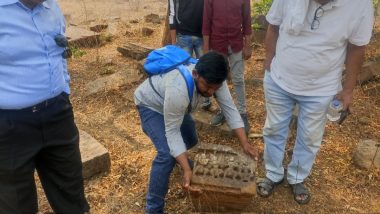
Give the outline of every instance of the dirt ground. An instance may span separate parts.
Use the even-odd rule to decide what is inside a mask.
[[[116,50],[117,46],[130,42],[135,42],[151,47],[160,47],[163,26],[144,22],[143,16],[153,12],[162,16],[166,13],[167,0],[131,0],[89,1],[59,0],[64,13],[68,15],[73,23],[84,23],[90,20],[99,21],[115,16],[121,17],[119,35],[113,38],[111,42],[96,48],[81,48],[85,55],[69,60],[69,69],[71,76],[72,101],[74,108],[76,122],[79,128],[89,133],[109,150],[112,164],[110,173],[99,175],[85,182],[85,192],[93,214],[124,213],[143,213],[148,179],[151,163],[155,155],[155,151],[150,141],[141,130],[139,117],[133,102],[133,92],[138,84],[125,86],[113,91],[98,93],[88,97],[84,96],[86,83],[121,70],[137,67],[137,62],[123,57]],[[353,113],[342,126],[328,123],[324,140],[311,174],[306,182],[311,191],[312,199],[308,205],[300,206],[294,200],[287,184],[282,185],[267,199],[256,196],[245,212],[250,213],[380,213],[380,170],[362,170],[355,167],[352,160],[354,151],[361,139],[372,139],[380,141],[380,92],[368,96],[360,86],[354,90],[355,96],[353,107]],[[262,84],[254,79],[263,78],[262,65],[264,57],[262,45],[256,44],[253,57],[246,64],[247,93],[249,116],[253,132],[261,133],[265,118],[265,110]],[[166,213],[191,213],[193,209],[190,201],[182,191],[179,182],[181,178],[180,170],[176,168],[171,179],[170,190],[167,196]],[[202,143],[218,143],[240,149],[236,138],[225,138],[200,130],[198,140]],[[39,205],[41,213],[49,212],[50,208],[41,188],[39,187]],[[156,31],[150,37],[142,37],[140,31],[142,26],[148,26]],[[294,140],[291,136],[285,163],[289,162],[291,153],[291,145]],[[262,150],[263,144],[262,139],[255,139],[250,141]],[[379,55],[378,48],[371,48],[368,58]],[[258,173],[259,178],[265,175],[262,164]],[[134,24],[128,23],[132,19],[138,19],[140,23]],[[124,36],[126,29],[133,35]]]

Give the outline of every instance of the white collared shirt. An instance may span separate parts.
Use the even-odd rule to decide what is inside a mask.
[[[372,33],[374,18],[374,10],[371,0],[335,0],[328,3],[323,6],[324,13],[319,19],[320,24],[317,29],[312,30],[311,25],[313,21],[315,12],[321,5],[314,0],[310,0],[308,11],[303,27],[299,35],[292,35],[284,31],[282,24],[289,18],[289,2],[292,0],[274,0],[273,4],[266,18],[270,24],[280,26],[280,30],[276,48],[276,54],[271,65],[271,76],[278,85],[285,90],[296,95],[311,96],[331,96],[337,94],[342,88],[341,82],[347,50],[348,43],[359,46],[363,46],[369,43]]]

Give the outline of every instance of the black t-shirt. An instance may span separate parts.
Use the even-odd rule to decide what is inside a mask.
[[[177,33],[185,35],[190,35],[195,36],[202,37],[202,29],[204,0],[169,0],[169,7],[170,11],[169,18],[170,29],[176,29]]]

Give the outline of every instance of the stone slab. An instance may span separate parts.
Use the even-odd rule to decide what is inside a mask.
[[[233,132],[228,126],[226,122],[222,125],[218,126],[212,126],[210,123],[211,120],[214,115],[209,112],[199,109],[200,110],[196,109],[192,114],[193,118],[196,123],[197,128],[204,131],[211,132],[216,133],[214,134],[221,135],[226,137],[230,137],[234,136]]]
[[[83,167],[82,172],[85,179],[92,177],[92,176],[100,173],[109,172],[111,164],[110,159],[109,153],[106,148],[102,145],[90,135],[84,131],[80,130],[80,146],[81,156]]]
[[[125,45],[121,46],[117,48],[117,51],[121,53],[124,57],[131,58],[137,60],[141,60],[147,57],[147,55],[154,49],[146,47],[135,43],[128,43]]]
[[[91,31],[99,33],[108,28],[108,24],[93,24],[89,27]]]
[[[66,34],[65,34],[68,39],[70,45],[73,45],[77,47],[94,47],[100,44],[100,34],[80,27],[74,26],[69,26],[68,28],[67,26]]]
[[[380,61],[376,61],[374,62],[368,62],[363,65],[362,70],[359,75],[358,78],[358,84],[361,85],[365,84],[366,83],[371,80],[375,79],[376,77],[380,77]]]
[[[128,69],[130,70],[120,71],[118,72],[105,77],[100,78],[94,81],[87,84],[85,90],[85,95],[88,96],[92,95],[99,92],[105,92],[119,89],[119,88],[129,84],[132,84],[139,81],[143,78],[140,72],[136,69]]]
[[[161,24],[161,19],[159,15],[155,14],[149,14],[144,17],[145,21],[145,22],[150,23],[148,22],[155,24]]]
[[[201,194],[193,192],[189,195],[196,211],[201,212],[232,212],[241,211],[251,203],[256,193],[256,173],[257,163],[252,159],[243,153],[235,150],[228,146],[212,144],[201,144],[198,148],[194,160],[194,165],[193,174],[191,182],[193,187],[201,190]]]
[[[143,27],[141,30],[142,35],[145,36],[151,36],[154,32],[154,30],[150,28],[146,27]]]
[[[379,168],[380,170],[380,143],[376,141],[372,140],[361,140],[354,154],[354,156],[353,160],[356,166],[357,166],[364,169]]]

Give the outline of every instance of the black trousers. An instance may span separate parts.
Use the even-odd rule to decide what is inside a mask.
[[[85,198],[84,193],[81,158],[79,148],[79,135],[78,130],[74,122],[72,107],[67,94],[63,93],[61,95],[30,108],[19,110],[0,110],[0,214],[29,214],[36,213],[38,208],[37,197],[34,175],[36,169],[44,190],[50,204],[55,213],[83,214],[89,210],[89,206]]]

